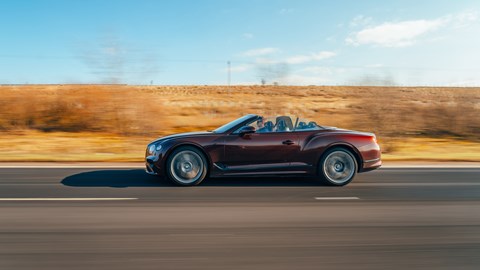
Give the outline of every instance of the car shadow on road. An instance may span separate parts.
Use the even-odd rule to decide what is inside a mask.
[[[131,170],[98,170],[79,173],[65,177],[61,182],[64,186],[79,187],[115,187],[119,188],[134,187],[176,187],[167,179],[146,174],[144,170],[140,169],[133,169]],[[210,178],[203,181],[199,186],[245,186],[243,187],[254,186],[258,187],[265,186],[317,186],[321,185],[318,180],[306,177],[232,177],[230,178]]]

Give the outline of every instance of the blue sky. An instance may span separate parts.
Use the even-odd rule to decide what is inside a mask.
[[[231,61],[231,84],[257,84],[261,82],[300,85],[382,85],[443,85],[480,86],[480,1],[310,1],[306,0],[290,1],[253,0],[207,1],[196,0],[158,1],[114,1],[100,0],[42,1],[2,0],[0,4],[0,84],[37,83],[78,83],[179,84],[227,84],[227,61]]]

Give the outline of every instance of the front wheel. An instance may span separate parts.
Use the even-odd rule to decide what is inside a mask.
[[[168,178],[173,182],[178,185],[187,186],[191,186],[200,184],[205,178],[207,174],[207,161],[203,153],[198,149],[194,147],[188,146],[184,146],[177,149],[172,152],[167,160],[166,166],[167,174]]]
[[[351,152],[343,148],[334,148],[327,151],[323,156],[319,165],[320,174],[325,183],[329,185],[336,186],[343,186],[351,182],[355,176],[357,171],[358,166],[355,158]]]

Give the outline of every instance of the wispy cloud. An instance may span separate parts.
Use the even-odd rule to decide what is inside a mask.
[[[325,77],[317,76],[309,76],[298,74],[292,74],[284,78],[284,83],[290,85],[320,85],[325,84],[329,82],[329,79]]]
[[[249,70],[253,67],[251,64],[238,64],[240,65],[235,65],[230,68],[230,71],[233,72],[239,73],[248,71]],[[229,69],[225,69],[226,72]]]
[[[321,52],[307,54],[297,55],[292,56],[285,58],[279,58],[273,59],[266,57],[259,57],[255,58],[255,63],[258,64],[265,64],[263,65],[274,64],[284,63],[287,64],[304,64],[309,62],[318,61],[326,59],[333,57],[337,55],[335,52],[329,51],[319,51]]]
[[[304,55],[298,55],[290,57],[285,60],[286,63],[291,64],[301,64],[313,61],[318,61],[336,56],[336,52],[326,51],[319,51],[321,52]]]
[[[444,23],[443,20],[415,20],[411,21],[406,21],[395,23],[388,22],[377,26],[367,28],[355,33],[350,37],[346,39],[347,44],[360,45],[370,44],[385,47],[400,47],[412,45],[417,41],[417,38],[429,32],[436,30]]]
[[[332,51],[321,51],[313,53],[294,55],[286,58],[283,54],[277,55],[271,55],[282,51],[277,48],[261,48],[244,52],[242,55],[253,58],[253,63],[233,66],[231,70],[237,72],[244,72],[252,69],[256,70],[257,77],[268,83],[275,83],[291,85],[312,85],[325,84],[328,80],[328,74],[332,72],[328,68],[314,67],[299,69],[294,73],[292,73],[291,65],[297,65],[309,63],[313,63],[336,56],[337,54]]]
[[[373,20],[372,17],[368,17],[363,15],[358,15],[352,19],[349,24],[350,27],[354,27],[365,26],[371,24]]]
[[[255,59],[255,63],[260,65],[277,64],[283,61],[279,61],[267,58],[261,57]]]
[[[262,56],[276,53],[280,52],[280,49],[271,47],[265,47],[267,48],[262,48],[252,49],[244,52],[242,55],[248,57]]]
[[[423,19],[394,22],[387,22],[374,26],[369,26],[357,32],[352,33],[346,40],[347,43],[357,46],[360,45],[371,45],[383,47],[401,47],[410,46],[416,43],[421,37],[445,27],[455,27],[455,28],[467,26],[478,19],[478,13],[470,11],[463,13],[446,15],[442,17],[430,20]]]
[[[470,26],[473,22],[475,22],[479,20],[479,12],[475,10],[469,10],[467,11],[452,15],[448,15],[445,19],[452,22],[452,27],[455,28],[461,28]]]

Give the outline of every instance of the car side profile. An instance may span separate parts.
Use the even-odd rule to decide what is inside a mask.
[[[254,114],[249,114],[228,123],[212,131],[182,133],[159,138],[148,144],[145,157],[147,173],[160,176],[164,176],[176,184],[186,186],[198,185],[207,177],[260,176],[276,176],[299,175],[315,177],[329,185],[342,186],[352,181],[357,173],[373,170],[381,166],[381,153],[374,134],[318,125],[314,122],[304,120],[296,117],[278,116],[269,118]]]

